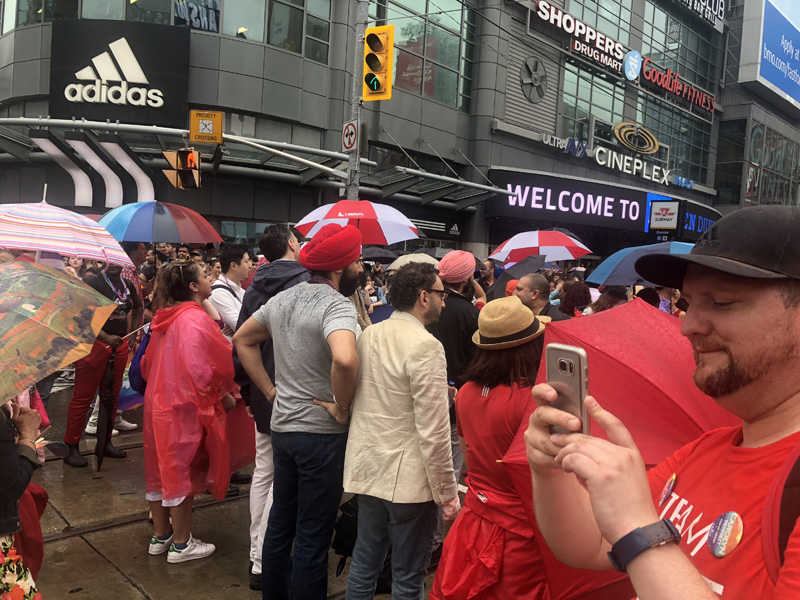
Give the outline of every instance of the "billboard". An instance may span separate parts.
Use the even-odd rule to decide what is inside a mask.
[[[123,123],[185,127],[188,120],[188,87],[190,30],[186,28],[146,23],[83,19],[54,21],[52,27],[49,111],[53,118],[84,118],[97,121],[118,120]]]
[[[743,83],[753,82],[761,85],[750,86],[760,94],[765,88],[771,92],[769,99],[773,100],[775,95],[800,110],[800,3],[795,0],[763,0],[746,4],[743,25],[745,31],[759,32],[761,35],[743,36],[739,76],[739,81]]]

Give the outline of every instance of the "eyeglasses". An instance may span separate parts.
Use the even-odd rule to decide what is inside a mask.
[[[440,295],[442,301],[446,300],[449,294],[449,292],[443,290],[431,289],[426,289],[425,291],[429,293],[435,293]]]

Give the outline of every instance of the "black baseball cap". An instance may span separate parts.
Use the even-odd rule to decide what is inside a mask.
[[[688,255],[654,254],[641,257],[635,262],[635,270],[646,280],[660,286],[681,288],[688,265],[695,264],[736,276],[760,279],[800,279],[800,208],[788,206],[758,206],[737,210],[721,218],[704,233]]]

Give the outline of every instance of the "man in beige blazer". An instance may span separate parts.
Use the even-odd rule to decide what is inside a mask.
[[[388,320],[371,326],[362,333],[357,346],[361,367],[354,399],[344,467],[344,490],[359,495],[358,536],[353,554],[346,595],[347,600],[372,600],[390,541],[392,546],[392,600],[419,600],[423,597],[424,585],[437,518],[437,505],[442,507],[445,520],[452,521],[460,508],[457,485],[452,466],[445,353],[442,345],[424,327],[438,320],[447,295],[435,268],[431,264],[411,263],[396,271],[387,297],[395,311]]]

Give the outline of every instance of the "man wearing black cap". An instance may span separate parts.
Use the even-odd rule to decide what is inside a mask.
[[[783,205],[741,209],[722,218],[699,240],[689,255],[651,255],[637,260],[636,268],[641,277],[664,286],[680,288],[690,304],[681,330],[695,349],[695,385],[744,422],[741,426],[715,430],[683,448],[648,473],[625,425],[590,397],[585,401],[590,416],[607,431],[609,441],[578,434],[551,435],[549,427],[556,424],[576,432],[581,425],[573,416],[546,405],[556,394],[547,384],[533,390],[540,407],[531,417],[526,437],[527,452],[533,475],[536,518],[549,546],[561,561],[575,567],[626,570],[640,599],[800,598],[800,505],[793,480],[800,467],[800,209]]]

